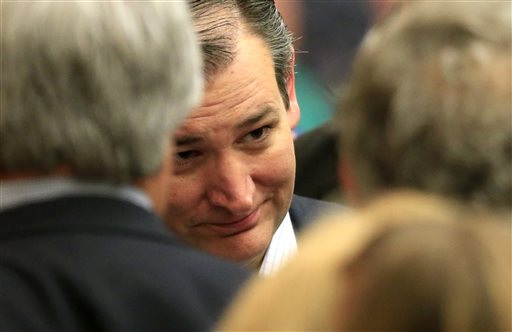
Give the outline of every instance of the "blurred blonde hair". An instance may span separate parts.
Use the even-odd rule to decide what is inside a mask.
[[[409,192],[402,192],[383,197],[359,213],[332,216],[317,224],[300,238],[298,255],[275,276],[265,280],[256,276],[231,307],[219,325],[219,331],[250,330],[262,330],[313,331],[386,329],[399,331],[428,329],[433,326],[439,331],[460,330],[510,330],[510,259],[510,223],[497,216],[481,212],[475,214],[454,203],[430,196]],[[438,296],[410,297],[418,294],[425,295],[432,291]],[[422,317],[424,308],[432,309],[428,316]],[[409,308],[404,312],[394,312],[399,308]]]

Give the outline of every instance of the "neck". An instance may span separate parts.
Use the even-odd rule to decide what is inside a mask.
[[[59,176],[72,176],[72,172],[70,167],[61,165],[53,169],[48,171],[38,170],[26,170],[16,171],[0,172],[0,180],[18,180],[34,178],[42,177]]]
[[[249,260],[245,261],[243,265],[248,268],[256,272],[259,272],[260,269],[262,264],[265,253],[265,252],[262,254],[258,255],[255,257]]]

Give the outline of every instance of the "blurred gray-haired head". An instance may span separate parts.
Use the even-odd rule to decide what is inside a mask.
[[[502,2],[411,2],[399,8],[368,34],[357,57],[350,82],[338,110],[338,122],[341,135],[341,152],[352,166],[360,195],[367,199],[387,189],[399,188],[413,188],[447,196],[477,205],[512,208],[512,123],[511,82],[511,2]]]
[[[0,172],[35,171],[50,171],[61,165],[68,165],[76,177],[120,183],[152,175],[160,168],[173,129],[178,126],[189,110],[199,103],[203,84],[200,52],[191,23],[187,5],[183,2],[151,2],[108,1],[90,2],[67,1],[63,2],[14,2],[2,4],[1,65]]]

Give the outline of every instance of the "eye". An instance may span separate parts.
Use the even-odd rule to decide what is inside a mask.
[[[257,139],[261,138],[265,132],[265,129],[268,129],[264,127],[261,127],[249,133],[249,134],[252,138]]]
[[[188,151],[184,151],[176,153],[175,156],[178,161],[183,161],[188,160],[198,155],[199,153],[198,151],[194,150],[186,150]]]
[[[246,135],[246,138],[253,141],[258,141],[262,140],[268,136],[270,132],[271,129],[270,126],[264,126],[250,132]]]

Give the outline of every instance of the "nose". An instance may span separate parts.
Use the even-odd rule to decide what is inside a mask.
[[[223,208],[229,211],[233,214],[243,216],[251,212],[253,205],[255,186],[248,168],[244,161],[237,158],[236,153],[231,154],[218,157],[213,168],[208,176],[209,187],[207,193],[208,199],[211,205]]]

